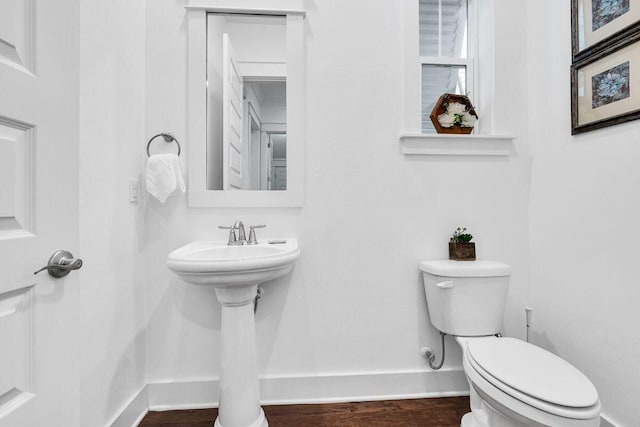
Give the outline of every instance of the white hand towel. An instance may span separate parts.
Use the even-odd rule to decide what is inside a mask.
[[[162,203],[176,190],[180,193],[185,193],[185,183],[178,156],[172,153],[156,154],[150,156],[147,162],[146,171],[146,190]]]

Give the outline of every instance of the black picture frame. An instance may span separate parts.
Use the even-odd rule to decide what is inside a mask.
[[[615,59],[615,55],[619,55],[623,52],[630,53],[640,58],[640,27],[633,32],[626,33],[624,38],[618,40],[614,43],[609,43],[574,62],[571,67],[571,126],[573,135],[607,127],[630,121],[640,119],[640,99],[633,98],[633,102],[638,101],[638,107],[606,116],[596,120],[581,123],[580,117],[584,114],[580,109],[584,102],[579,102],[579,73],[600,61]],[[628,75],[629,84],[636,86],[640,85],[640,68],[633,73]],[[592,100],[591,105],[592,111],[601,106],[593,106],[593,90],[591,94],[583,94],[583,96],[590,96]],[[622,61],[626,58],[622,56],[618,59]],[[598,75],[591,75],[592,79]],[[614,101],[609,103],[614,106]],[[629,99],[633,95],[628,94]]]
[[[593,5],[593,0],[571,0],[571,20],[572,54],[573,62],[580,61],[609,48],[614,45],[623,41],[631,34],[640,29],[640,16],[637,19],[632,16],[622,22],[618,22],[614,19],[606,25],[614,26],[608,29],[607,36],[601,38],[580,50],[579,42],[580,36],[580,4]],[[628,0],[629,4],[636,9],[640,9],[640,0]],[[582,23],[583,28],[586,23]]]

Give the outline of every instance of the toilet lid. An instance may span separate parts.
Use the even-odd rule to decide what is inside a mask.
[[[582,408],[595,405],[598,401],[597,391],[589,379],[576,368],[561,358],[543,349],[520,340],[505,337],[498,339],[482,339],[469,341],[467,348],[467,353],[477,365],[497,380],[529,396],[557,405],[576,408]],[[484,378],[491,383],[492,378]]]

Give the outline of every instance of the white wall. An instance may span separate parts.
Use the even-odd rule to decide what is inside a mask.
[[[263,123],[276,124],[286,124],[286,102],[264,102],[261,106],[261,118]]]
[[[128,179],[138,176],[147,135],[144,128],[145,31],[145,1],[104,0],[81,3],[80,56],[80,170],[79,174],[80,198],[80,250],[77,255],[86,261],[80,273],[81,309],[80,341],[81,345],[81,426],[108,426],[145,384],[144,293],[138,243],[142,227],[138,207],[128,203]]]
[[[528,196],[530,167],[524,137],[526,109],[512,109],[511,100],[524,97],[524,34],[514,22],[525,17],[521,2],[497,0],[496,11],[500,14],[497,77],[502,83],[495,96],[502,101],[497,110],[503,119],[500,131],[518,134],[514,155],[507,159],[404,158],[399,149],[403,87],[401,2],[323,0],[309,3],[307,19],[307,150],[305,203],[302,209],[187,209],[185,195],[171,199],[164,206],[150,199],[146,207],[145,260],[149,383],[201,380],[217,378],[220,323],[220,307],[212,290],[180,282],[164,265],[168,252],[194,239],[225,239],[227,234],[216,227],[241,218],[246,224],[268,224],[258,237],[298,236],[303,254],[291,276],[268,284],[257,315],[259,371],[262,376],[291,376],[429,371],[418,351],[423,345],[439,346],[439,335],[429,324],[418,264],[420,259],[446,258],[449,234],[458,226],[468,226],[475,235],[480,257],[506,261],[514,266],[513,285],[508,307],[506,334],[524,336],[523,306],[528,282]],[[148,134],[169,130],[184,142],[183,161],[191,143],[186,138],[186,31],[183,4],[170,0],[153,0],[147,8],[146,128]],[[458,346],[449,340],[446,368],[461,370]]]
[[[638,425],[637,397],[640,393],[640,372],[634,365],[640,358],[640,340],[637,330],[637,303],[640,299],[637,275],[639,229],[636,225],[640,214],[640,170],[637,166],[640,153],[638,142],[640,123],[633,122],[572,137],[570,133],[570,2],[544,1],[527,3],[528,36],[529,132],[534,158],[531,194],[531,282],[529,302],[533,309],[532,341],[560,355],[585,372],[596,385],[602,401],[604,415],[619,426]]]
[[[266,18],[255,18],[244,19],[232,18],[225,23],[224,32],[228,33],[234,49],[238,63],[250,62],[267,63],[286,63],[286,27],[284,18]]]

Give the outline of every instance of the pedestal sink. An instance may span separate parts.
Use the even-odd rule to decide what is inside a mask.
[[[170,253],[167,259],[167,266],[184,281],[199,285],[214,286],[217,298],[222,305],[221,340],[221,356],[218,417],[215,422],[215,427],[266,427],[268,424],[260,404],[256,360],[255,323],[253,302],[257,292],[258,284],[281,277],[289,273],[300,254],[296,239],[286,239],[254,245],[244,245],[230,246],[225,242],[194,241]]]

